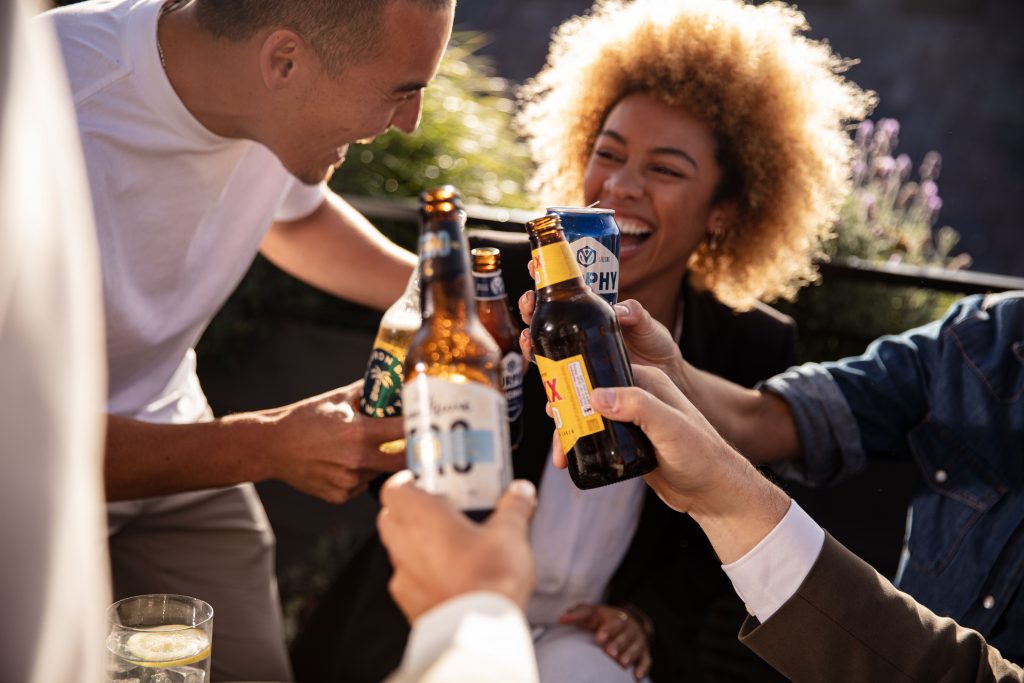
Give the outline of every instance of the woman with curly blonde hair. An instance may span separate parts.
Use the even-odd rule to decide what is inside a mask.
[[[761,303],[791,295],[816,277],[813,263],[849,189],[853,145],[847,129],[869,113],[875,97],[840,76],[846,65],[825,44],[803,36],[807,26],[799,11],[775,2],[754,6],[740,0],[602,0],[587,15],[569,20],[556,31],[545,68],[525,86],[519,122],[538,165],[532,188],[546,205],[590,205],[614,209],[621,230],[620,299],[635,298],[675,335],[689,363],[749,387],[795,362],[793,323]],[[624,681],[651,675],[654,680],[773,680],[777,677],[735,642],[743,613],[704,539],[687,518],[671,512],[637,480],[579,494],[564,473],[546,464],[531,533],[538,583],[527,612],[537,631],[536,647],[542,680]],[[535,446],[520,446],[518,458],[546,452],[544,430],[534,429]]]
[[[840,76],[846,65],[825,44],[800,35],[808,28],[801,12],[777,2],[755,6],[736,0],[610,0],[597,3],[590,14],[569,20],[556,31],[545,67],[522,91],[526,101],[518,119],[538,166],[531,189],[547,204],[571,205],[596,201],[601,190],[588,175],[588,168],[615,155],[601,150],[603,129],[619,104],[640,101],[665,111],[684,111],[709,138],[717,176],[708,205],[728,210],[675,268],[686,269],[722,302],[738,310],[750,309],[755,302],[790,296],[815,276],[812,260],[829,234],[840,204],[849,191],[852,144],[847,128],[871,110],[875,97]],[[651,252],[656,252],[673,238],[654,225],[626,228]],[[624,267],[627,288],[636,278]]]

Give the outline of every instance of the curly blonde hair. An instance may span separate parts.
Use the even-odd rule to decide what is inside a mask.
[[[757,302],[792,297],[802,285],[818,277],[813,262],[832,229],[840,205],[849,190],[853,149],[848,127],[868,115],[876,97],[841,76],[849,64],[833,54],[828,45],[801,35],[808,27],[801,12],[777,2],[754,6],[738,0],[599,0],[589,14],[566,21],[556,31],[545,68],[521,90],[522,107],[516,123],[528,140],[537,168],[530,187],[545,204],[580,205],[583,199],[583,178],[588,159],[609,110],[628,93],[646,92],[671,105],[680,105],[709,124],[715,139],[717,160],[724,174],[714,200],[736,202],[736,221],[720,240],[705,240],[691,256],[687,268],[697,282],[725,304],[742,311]]]

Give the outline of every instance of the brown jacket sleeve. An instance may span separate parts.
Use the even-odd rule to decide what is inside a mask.
[[[751,617],[743,624],[739,640],[795,683],[829,681],[876,683],[1000,681],[1024,681],[1024,670],[1004,659],[979,633],[959,626],[952,619],[937,616],[900,590],[827,534],[821,555],[797,593],[763,624]]]

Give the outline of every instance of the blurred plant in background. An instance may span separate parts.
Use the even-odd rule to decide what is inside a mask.
[[[969,254],[952,254],[960,235],[950,226],[935,227],[942,202],[937,185],[942,159],[936,151],[927,152],[918,168],[918,179],[912,179],[913,163],[908,155],[896,153],[900,128],[897,120],[886,118],[876,124],[869,120],[862,122],[854,133],[857,155],[852,165],[853,189],[841,208],[835,238],[824,247],[831,258],[846,258],[957,270],[970,266]],[[799,321],[801,337],[801,357],[805,360],[822,360],[860,353],[868,342],[884,334],[899,332],[938,319],[958,296],[921,288],[868,283],[834,278],[803,290],[795,303],[782,303],[779,307]]]
[[[497,77],[490,60],[474,52],[486,42],[486,35],[475,32],[454,32],[435,79],[424,93],[422,122],[412,136],[394,130],[365,145],[352,145],[346,160],[329,183],[341,195],[359,195],[415,202],[420,191],[448,182],[459,188],[466,202],[517,208],[528,207],[523,186],[532,169],[527,148],[512,131],[511,120],[515,104],[508,81]],[[232,348],[264,330],[267,317],[327,326],[375,330],[381,313],[329,296],[286,275],[260,256],[201,340],[198,351],[208,363],[234,364]],[[377,222],[378,229],[406,249],[415,250],[418,227],[414,222]]]
[[[337,193],[386,198],[415,198],[422,190],[448,183],[459,188],[465,202],[513,208],[530,208],[523,187],[532,169],[528,148],[510,129],[515,104],[508,81],[495,75],[491,60],[474,53],[488,40],[483,33],[457,31],[453,35],[435,79],[425,91],[421,124],[412,136],[394,130],[366,145],[352,145],[347,160],[333,176],[330,185]],[[406,223],[399,225],[380,225],[381,231],[406,248],[414,249],[417,225]]]
[[[855,140],[858,154],[853,165],[853,190],[842,207],[836,237],[827,247],[830,256],[857,257],[870,260],[959,269],[970,266],[970,258],[967,254],[952,255],[952,251],[959,240],[959,234],[949,226],[933,229],[943,203],[936,184],[941,167],[941,156],[935,151],[928,152],[919,167],[917,180],[912,180],[912,161],[907,154],[896,154],[900,125],[895,119],[880,119],[877,126],[870,120],[862,122],[856,132]]]

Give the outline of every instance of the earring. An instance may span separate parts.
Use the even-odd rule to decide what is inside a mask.
[[[718,230],[713,230],[708,232],[706,239],[706,243],[708,251],[717,251],[721,246],[723,238],[723,232]]]

